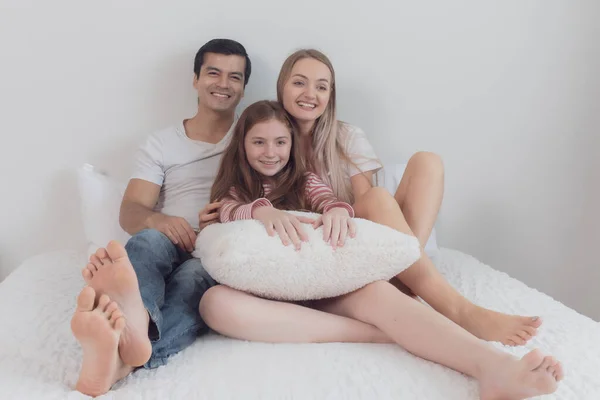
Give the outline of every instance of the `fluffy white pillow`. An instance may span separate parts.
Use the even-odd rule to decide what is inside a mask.
[[[285,247],[278,236],[269,237],[261,222],[254,220],[247,220],[211,225],[203,230],[198,237],[193,255],[201,259],[206,270],[216,281],[236,289],[252,293],[262,297],[283,300],[309,300],[333,297],[351,292],[377,280],[388,280],[414,263],[420,256],[420,247],[416,238],[364,219],[355,218],[357,233],[355,238],[348,238],[344,246],[334,251],[322,238],[322,227],[315,230],[308,224],[303,224],[310,240],[302,244],[301,251],[296,251],[292,245]],[[315,216],[316,214],[298,213],[293,214]]]
[[[119,226],[119,212],[121,203],[126,185],[111,177],[89,164],[85,164],[77,169],[79,193],[81,201],[81,212],[84,230],[88,246],[88,254],[95,252],[99,247],[103,247],[111,240],[117,240],[124,244],[131,237]]]

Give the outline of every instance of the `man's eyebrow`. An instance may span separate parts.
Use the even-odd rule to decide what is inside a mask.
[[[211,71],[222,72],[219,68],[212,66],[207,66],[206,69],[207,71]],[[230,75],[232,75],[239,76],[241,79],[244,75],[243,72],[235,71],[233,72],[231,72]]]

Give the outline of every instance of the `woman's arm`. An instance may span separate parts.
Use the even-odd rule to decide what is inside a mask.
[[[351,182],[352,192],[355,202],[370,189],[373,187],[372,182],[372,178],[375,171],[366,171],[368,172],[359,173],[355,175],[350,178]]]

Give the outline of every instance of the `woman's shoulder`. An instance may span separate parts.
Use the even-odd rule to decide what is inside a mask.
[[[338,120],[338,129],[340,133],[350,135],[364,135],[365,133],[361,128],[355,125],[348,123],[344,121]]]
[[[365,132],[359,127],[355,125],[342,121],[338,121],[338,134],[342,142],[348,145],[353,142],[356,142],[356,140],[367,140],[367,136]]]

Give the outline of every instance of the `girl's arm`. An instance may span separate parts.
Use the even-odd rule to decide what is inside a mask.
[[[313,173],[309,173],[307,177],[306,186],[306,193],[311,206],[311,209],[319,213],[325,213],[334,208],[343,208],[347,210],[350,217],[354,217],[354,211],[351,205],[345,202],[339,201],[335,196],[331,188],[321,180],[319,176]]]
[[[252,214],[255,209],[259,207],[272,207],[271,202],[265,198],[260,198],[250,203],[245,203],[240,200],[236,193],[234,188],[231,188],[228,197],[223,200],[222,205],[219,211],[219,218],[220,222],[224,223],[238,220],[253,219],[253,215]]]

